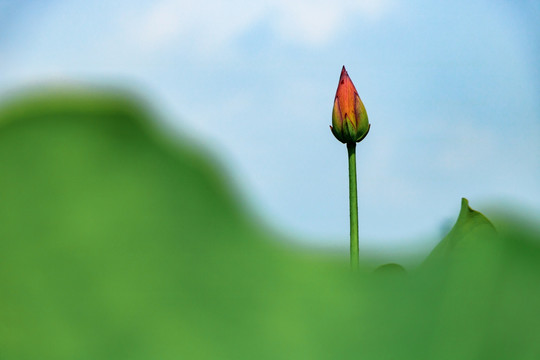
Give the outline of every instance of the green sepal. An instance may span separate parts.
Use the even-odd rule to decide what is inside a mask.
[[[356,125],[356,129],[355,138],[356,142],[360,142],[366,136],[369,131],[370,126],[367,113],[363,103],[358,95],[359,94],[355,94],[355,101]]]
[[[344,132],[343,137],[346,143],[347,142],[355,142],[356,136],[356,129],[354,125],[350,119],[349,116],[346,116],[344,122]]]
[[[341,110],[340,110],[338,101],[335,98],[334,105],[332,112],[332,131],[335,137],[339,140],[343,142],[343,135],[344,129],[343,120],[341,116]]]
[[[356,142],[360,142],[361,141],[366,137],[369,132],[370,128],[370,124],[368,122],[368,125],[367,130],[363,133],[364,134],[360,133],[358,138],[357,138]]]
[[[334,127],[330,126],[330,128],[333,134],[336,138],[338,140],[343,143],[345,143],[341,135],[342,134],[338,134]]]

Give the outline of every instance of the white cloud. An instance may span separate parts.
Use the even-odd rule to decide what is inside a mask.
[[[278,36],[285,41],[313,46],[324,45],[334,38],[342,27],[350,21],[371,19],[377,20],[394,6],[393,0],[347,0],[339,2],[328,0],[267,0],[255,2],[248,0],[231,0],[226,2],[219,0],[201,0],[196,2],[181,0],[162,0],[155,3],[132,18],[131,27],[136,39],[152,50],[158,47],[170,45],[171,42],[187,42],[194,46],[197,51],[212,52],[223,49],[235,39],[260,21],[267,21],[270,28]]]
[[[385,0],[378,1],[376,0],[358,0],[346,1],[318,0],[298,0],[294,1],[280,0],[273,3],[278,14],[276,21],[275,27],[278,33],[285,39],[295,42],[301,42],[310,45],[323,45],[332,40],[343,26],[350,21],[357,19],[366,20],[366,19],[375,20],[391,9],[393,2]]]
[[[261,17],[265,8],[264,4],[241,0],[233,0],[226,2],[215,0],[201,0],[196,2],[179,0],[163,0],[154,4],[138,18],[134,18],[132,23],[138,38],[148,47],[165,46],[174,41],[181,40],[194,43],[196,49],[207,52],[216,47],[220,48],[226,45],[234,38],[248,28]]]

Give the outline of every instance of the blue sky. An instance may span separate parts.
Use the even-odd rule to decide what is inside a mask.
[[[438,233],[456,218],[462,196],[468,197],[472,206],[478,209],[498,201],[511,201],[540,215],[540,30],[540,6],[535,1],[455,1],[449,2],[389,0],[376,1],[288,0],[228,0],[82,1],[78,0],[20,1],[0,0],[0,92],[7,93],[22,86],[51,81],[101,83],[126,86],[149,97],[168,123],[204,143],[222,161],[250,204],[268,223],[311,244],[348,247],[347,149],[330,134],[331,112],[341,66],[345,65],[366,107],[372,126],[369,136],[358,146],[359,207],[361,248],[389,250],[402,249]]]

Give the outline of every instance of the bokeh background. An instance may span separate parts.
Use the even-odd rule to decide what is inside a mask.
[[[331,110],[341,66],[345,65],[365,104],[373,128],[359,148],[358,159],[361,248],[381,251],[404,251],[419,243],[431,248],[435,243],[422,240],[447,232],[459,208],[459,200],[463,195],[482,207],[503,202],[537,216],[540,212],[540,76],[538,68],[540,61],[540,5],[535,1],[460,1],[447,2],[386,0],[314,1],[300,0],[104,1],[19,1],[1,0],[0,5],[0,91],[6,95],[22,86],[48,82],[98,84],[128,88],[148,99],[170,129],[197,139],[225,165],[250,207],[268,223],[309,245],[347,247],[348,222],[346,150],[329,132]]]
[[[456,1],[448,3],[421,1],[169,1],[0,1],[0,359],[464,359],[540,359],[540,231],[538,227],[540,196],[539,5],[532,1]],[[347,161],[345,148],[329,131],[332,102],[342,64],[346,66],[366,106],[373,128],[358,148],[361,251],[360,271],[351,272],[348,261]]]

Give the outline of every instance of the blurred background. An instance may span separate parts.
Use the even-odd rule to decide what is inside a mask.
[[[377,251],[405,251],[414,245],[435,246],[431,239],[447,231],[459,209],[459,200],[463,195],[480,208],[496,203],[512,204],[537,217],[540,213],[540,70],[540,6],[537,1],[456,1],[445,3],[422,0],[411,3],[399,0],[314,0],[231,0],[84,1],[74,0],[20,1],[0,0],[0,92],[5,95],[34,84],[94,84],[125,88],[146,98],[168,128],[197,140],[223,163],[249,207],[269,224],[305,244],[346,248],[348,233],[347,173],[346,148],[330,134],[331,110],[341,66],[345,65],[366,107],[373,128],[358,150],[359,205],[361,248]]]
[[[540,5],[534,1],[374,1],[287,0],[111,1],[0,1],[0,359],[471,359],[540,359],[540,188],[540,37]],[[358,162],[361,264],[358,272],[350,273],[348,258],[347,150],[329,131],[333,101],[342,65],[346,66],[366,107],[373,128],[357,149]]]

